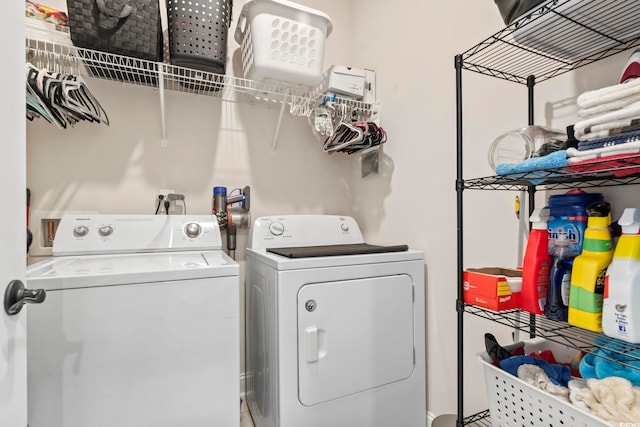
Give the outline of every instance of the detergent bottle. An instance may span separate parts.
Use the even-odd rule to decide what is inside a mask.
[[[606,272],[613,256],[613,245],[609,228],[611,221],[610,211],[611,207],[610,203],[603,201],[590,204],[587,209],[588,218],[583,245],[582,253],[575,258],[573,265],[569,299],[568,322],[573,325],[597,332],[602,332],[602,309],[604,288]]]
[[[572,268],[574,256],[570,239],[565,235],[560,235],[555,241],[555,243],[552,254],[552,262],[549,274],[549,286],[544,313],[547,318],[559,321],[567,321]]]
[[[549,277],[549,269],[551,263],[548,252],[548,239],[549,235],[547,227],[547,223],[549,216],[549,208],[539,208],[534,210],[530,218],[532,224],[532,228],[529,235],[523,263],[521,297],[521,309],[536,314],[543,314],[546,302]]]
[[[640,209],[626,208],[618,222],[622,229],[622,234],[617,243],[612,262],[607,271],[604,294],[602,321],[603,330],[606,335],[633,343],[640,343]]]

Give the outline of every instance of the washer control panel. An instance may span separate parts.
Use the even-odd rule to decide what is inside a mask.
[[[96,215],[70,214],[63,216],[57,229],[53,245],[53,256],[66,255],[154,252],[186,250],[221,250],[221,236],[216,219],[213,215]]]
[[[291,247],[365,243],[364,239],[356,222],[352,217],[329,215],[287,215],[281,216],[261,217],[255,220],[249,237],[248,248],[253,249],[261,249],[283,247]]]

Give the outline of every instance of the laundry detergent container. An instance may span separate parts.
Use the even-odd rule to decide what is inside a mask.
[[[573,190],[564,194],[553,195],[548,198],[548,207],[550,211],[550,217],[548,222],[549,238],[549,253],[553,253],[553,249],[555,245],[555,240],[561,235],[566,235],[571,244],[571,249],[575,255],[579,255],[582,251],[582,247],[588,216],[586,208],[592,203],[604,200],[603,195],[599,193],[587,193],[580,190]]]
[[[258,81],[273,81],[292,86],[315,87],[322,81],[323,61],[325,41],[333,29],[331,19],[325,13],[285,0],[251,0],[244,5],[239,18],[235,33],[235,39],[241,46],[243,73],[245,78]]]

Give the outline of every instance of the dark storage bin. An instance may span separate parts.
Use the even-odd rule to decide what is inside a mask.
[[[157,74],[155,62],[161,61],[163,45],[159,4],[159,0],[67,0],[70,35],[74,46],[91,50],[78,52],[92,76],[125,82],[155,86],[157,85]],[[102,52],[128,57],[114,62],[106,60]]]
[[[505,25],[509,25],[523,14],[538,5],[548,0],[494,0],[502,16]]]
[[[232,14],[232,0],[201,0],[197,2],[186,0],[167,0],[167,17],[168,25],[170,58],[171,64],[203,71],[224,75],[227,51],[227,36]]]
[[[152,61],[162,61],[162,35],[159,4],[159,0],[67,0],[67,5],[69,17],[69,25],[71,40],[75,46],[105,52]]]

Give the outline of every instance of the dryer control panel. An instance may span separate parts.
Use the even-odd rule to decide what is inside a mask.
[[[220,250],[222,246],[220,233],[216,219],[211,215],[96,215],[70,214],[63,216],[58,227],[53,245],[53,256],[122,253],[156,252],[190,250]]]
[[[332,215],[283,215],[279,216],[260,217],[254,221],[248,243],[248,248],[256,250],[269,248],[311,246],[365,243],[363,236],[357,223],[353,217]]]

